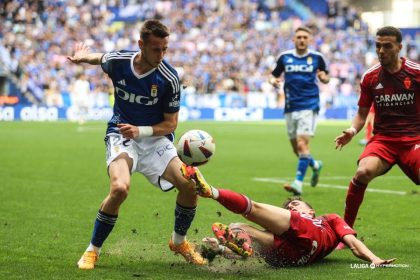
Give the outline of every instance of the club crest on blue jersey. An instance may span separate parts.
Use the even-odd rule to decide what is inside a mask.
[[[308,56],[307,60],[307,64],[310,64],[308,65],[312,64],[313,60],[311,56]]]
[[[158,92],[158,88],[157,85],[153,84],[151,88],[151,95],[152,97],[156,97]]]

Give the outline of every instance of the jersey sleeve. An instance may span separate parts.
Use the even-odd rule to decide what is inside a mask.
[[[283,56],[282,54],[278,59],[276,65],[275,69],[272,71],[272,75],[277,78],[284,72],[284,68],[283,59],[282,60]]]
[[[180,94],[181,94],[179,81],[178,78],[176,79],[171,81],[167,83],[166,88],[166,90],[167,94],[165,95],[164,104],[164,112],[167,113],[174,113],[179,111],[180,109]]]
[[[369,83],[369,80],[367,76],[363,77],[361,81],[360,86],[361,91],[358,103],[359,108],[360,107],[371,107],[372,103],[372,89]]]
[[[329,215],[328,216],[328,221],[337,236],[340,240],[346,235],[350,234],[355,235],[357,235],[356,231],[355,231],[339,216],[335,214],[331,214]]]
[[[112,63],[114,61],[109,58],[112,57],[113,54],[116,54],[113,52],[109,52],[111,53],[106,53],[102,56],[101,61],[101,66],[102,70],[110,76],[112,75],[113,66]]]
[[[325,59],[321,54],[319,57],[319,64],[318,69],[321,71],[323,71],[327,73],[328,74],[329,72],[327,66],[327,64]]]

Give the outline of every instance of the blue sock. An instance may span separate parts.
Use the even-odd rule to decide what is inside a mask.
[[[95,246],[100,248],[112,230],[116,222],[118,215],[110,215],[105,213],[100,210],[99,210],[95,221],[93,233],[91,241],[91,243]]]
[[[184,236],[186,235],[189,228],[195,216],[196,211],[196,207],[192,207],[192,208],[182,206],[177,203],[176,202],[175,215],[175,220],[174,231],[178,234]]]
[[[307,169],[310,162],[310,156],[306,155],[300,155],[299,159],[298,166],[296,174],[296,180],[303,182],[306,172]]]
[[[308,155],[309,159],[309,166],[312,168],[314,168],[316,160],[310,155]]]

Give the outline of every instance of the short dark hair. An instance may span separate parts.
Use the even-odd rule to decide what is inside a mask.
[[[306,32],[311,35],[312,35],[312,32],[310,28],[306,26],[302,26],[298,27],[295,31],[296,34],[298,31],[302,31]]]
[[[144,22],[141,28],[140,33],[140,38],[144,41],[146,42],[148,38],[151,34],[160,38],[164,38],[168,36],[169,36],[170,33],[169,28],[158,20],[157,20],[151,19],[153,20],[148,20]]]
[[[287,198],[287,200],[282,204],[282,208],[287,209],[288,206],[291,202],[296,200],[301,201],[306,204],[309,208],[313,209],[313,208],[309,203],[305,201],[299,196],[296,196],[292,197]]]
[[[397,42],[400,43],[402,42],[402,34],[400,30],[400,29],[397,28],[392,26],[386,26],[379,29],[378,30],[376,34],[376,36],[392,36],[396,37]]]

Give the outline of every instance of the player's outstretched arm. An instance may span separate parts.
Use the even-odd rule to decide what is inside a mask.
[[[359,108],[352,122],[352,123],[351,127],[343,131],[341,135],[340,135],[335,138],[336,148],[337,149],[341,150],[345,145],[349,143],[356,134],[364,127],[366,120],[368,114],[370,109],[366,107],[359,107]]]
[[[86,63],[94,65],[98,65],[100,64],[103,53],[92,53],[90,52],[90,48],[83,43],[84,42],[75,43],[74,52],[73,56],[67,56],[67,59],[73,63],[77,64],[82,63]]]
[[[355,237],[354,235],[350,234],[343,236],[343,241],[351,250],[353,254],[357,257],[361,259],[369,262],[376,265],[385,264],[389,264],[395,261],[396,259],[397,258],[387,259],[385,260],[378,257],[372,252],[368,249],[366,245]]]

